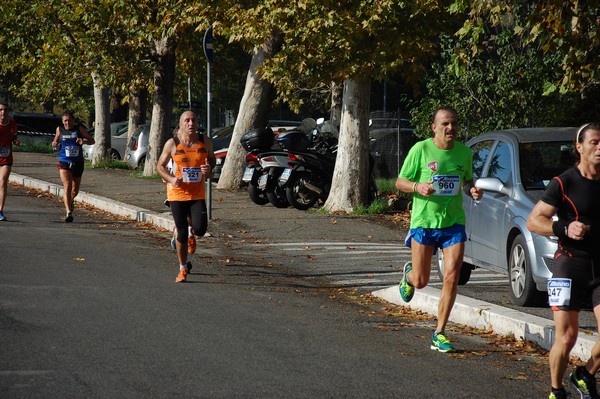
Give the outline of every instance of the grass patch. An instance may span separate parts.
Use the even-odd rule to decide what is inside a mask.
[[[394,194],[398,192],[398,191],[395,186],[396,179],[388,179],[378,178],[375,182],[378,191],[384,195],[387,194]]]
[[[86,162],[86,165],[85,163],[86,168],[103,169],[129,169],[129,167],[127,163],[123,161],[121,161],[110,159],[106,159],[102,160],[94,166],[92,166],[91,162]]]
[[[351,212],[351,214],[356,215],[365,215],[384,214],[389,213],[390,209],[385,198],[376,198],[369,206],[361,205]]]
[[[42,142],[42,141],[29,138],[23,138],[19,137],[20,142],[21,142],[19,146],[13,146],[13,152],[27,152],[42,153],[53,154],[53,149],[51,143],[46,142]]]

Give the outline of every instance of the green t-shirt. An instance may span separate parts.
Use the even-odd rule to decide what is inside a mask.
[[[416,143],[410,150],[399,173],[399,177],[422,183],[433,180],[436,192],[429,197],[425,197],[415,193],[413,199],[410,228],[443,228],[466,223],[465,214],[462,202],[462,186],[464,182],[472,179],[472,154],[470,148],[460,142],[454,142],[453,148],[449,150],[438,149],[431,138]]]

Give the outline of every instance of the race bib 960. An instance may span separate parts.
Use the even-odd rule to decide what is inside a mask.
[[[456,175],[433,175],[433,187],[435,191],[434,195],[439,196],[455,196],[458,194],[460,187],[460,176]]]

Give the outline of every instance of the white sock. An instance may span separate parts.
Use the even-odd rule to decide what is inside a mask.
[[[185,264],[184,265],[180,265],[180,270],[186,269],[187,271],[187,268]]]

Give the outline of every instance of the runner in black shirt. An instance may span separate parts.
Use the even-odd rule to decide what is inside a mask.
[[[549,358],[552,388],[549,398],[565,398],[567,394],[562,381],[568,362],[570,353],[577,340],[579,325],[579,313],[582,301],[591,295],[592,304],[597,323],[600,319],[600,208],[597,204],[600,198],[600,123],[585,124],[578,130],[575,140],[576,155],[578,160],[576,165],[551,181],[542,198],[533,209],[528,219],[527,226],[533,232],[541,235],[558,237],[558,248],[556,252],[552,278],[548,282],[549,303],[554,311],[554,317],[556,334]],[[578,391],[582,398],[598,398],[594,374],[600,369],[600,340],[594,346],[590,357],[585,366],[578,367],[570,376],[570,382]],[[558,215],[558,221],[553,220],[554,215]]]

